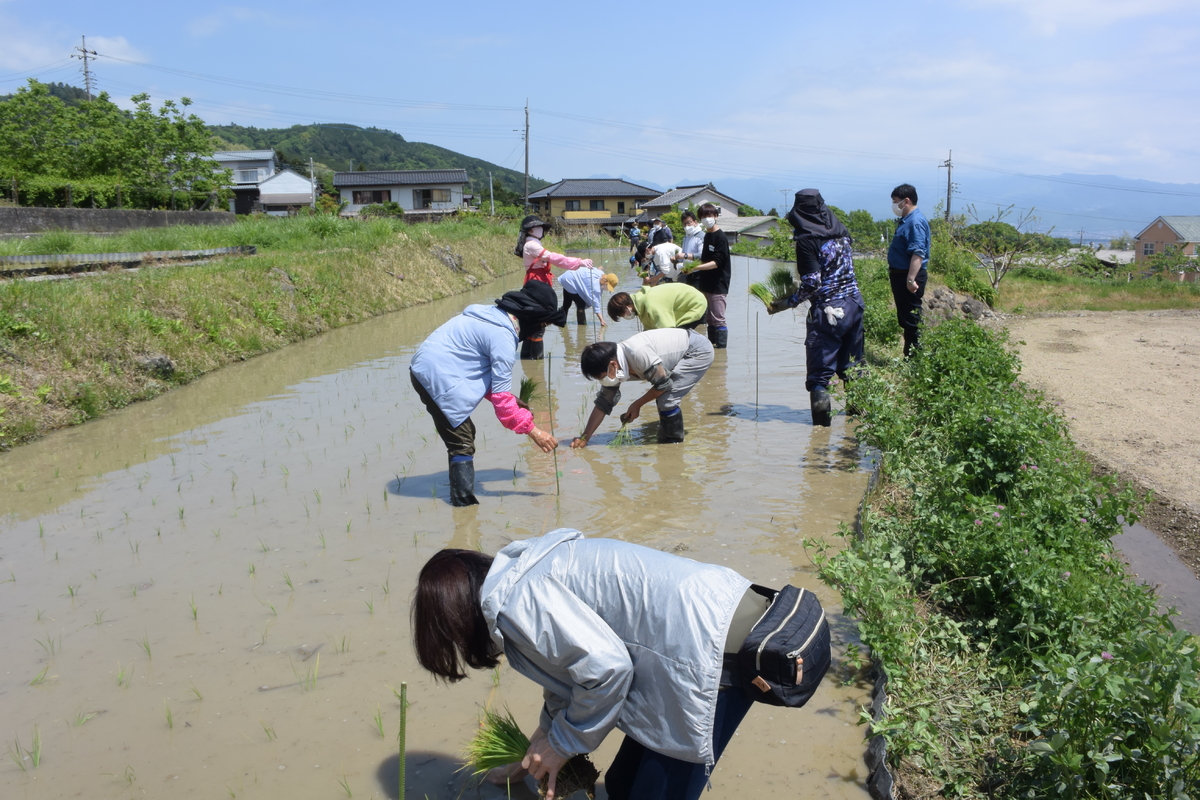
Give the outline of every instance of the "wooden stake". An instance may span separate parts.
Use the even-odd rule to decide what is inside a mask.
[[[552,353],[547,353],[546,359],[547,363],[547,376],[546,380],[547,386],[548,406],[550,430],[551,436],[555,438],[553,392],[551,379],[552,375]],[[557,446],[552,450],[556,484],[556,496],[561,496],[560,473],[557,458]]]
[[[405,800],[406,786],[406,719],[408,703],[407,698],[407,683],[402,681],[400,689],[400,724],[398,738],[399,753],[398,772],[398,800]]]

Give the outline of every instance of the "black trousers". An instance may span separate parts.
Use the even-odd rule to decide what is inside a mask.
[[[583,297],[563,288],[563,302],[562,311],[568,312],[573,303],[577,308],[576,316],[578,324],[587,324],[587,319],[586,314],[588,307]]]
[[[906,357],[910,355],[912,349],[919,346],[919,329],[921,318],[921,310],[927,279],[927,271],[923,269],[919,271],[916,277],[918,288],[917,292],[909,292],[907,286],[908,270],[890,269],[889,273],[891,289],[897,312],[897,318],[903,334],[903,352]]]
[[[447,448],[449,457],[460,456],[474,457],[475,449],[474,442],[476,430],[470,416],[457,426],[451,426],[449,421],[414,374],[410,370],[410,378],[413,386],[434,421],[435,429]]]
[[[829,305],[842,308],[845,315],[832,326],[822,308],[815,302],[811,307],[807,318],[806,353],[806,391],[811,392],[818,387],[827,388],[835,374],[846,382],[858,376],[849,372],[858,373],[864,354],[863,306],[856,298],[832,301]]]

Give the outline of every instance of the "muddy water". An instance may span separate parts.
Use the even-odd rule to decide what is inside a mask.
[[[464,783],[454,760],[485,702],[508,704],[528,730],[536,725],[540,691],[506,667],[452,687],[437,685],[417,670],[408,642],[407,608],[416,570],[434,551],[448,545],[497,549],[509,541],[566,525],[727,565],[764,584],[793,582],[817,591],[831,612],[839,601],[816,581],[801,538],[835,538],[838,522],[851,520],[866,482],[859,451],[839,416],[831,429],[812,429],[803,388],[802,319],[767,316],[745,300],[747,278],[760,279],[768,267],[738,259],[730,306],[731,344],[683,405],[689,435],[685,445],[657,446],[650,426],[636,429],[634,446],[607,447],[618,426],[611,419],[584,453],[560,448],[555,459],[501,428],[485,407],[478,413],[477,508],[453,509],[447,503],[446,454],[408,382],[406,364],[421,338],[469,302],[487,302],[519,280],[340,330],[215,374],[171,394],[0,456],[0,581],[0,737],[30,751],[35,728],[41,735],[40,765],[0,763],[0,797],[395,797],[399,706],[391,688],[409,682],[408,771],[410,797],[458,798]],[[712,799],[800,792],[809,797],[863,798],[862,729],[854,724],[867,690],[835,669],[809,706],[800,712],[755,707],[714,774]],[[598,335],[624,339],[637,325],[626,322],[549,332],[547,361],[522,365],[544,385],[535,407],[542,424],[552,403],[560,438],[579,431],[594,391],[578,373],[578,352]],[[594,253],[634,287],[622,253]],[[613,735],[596,756],[603,768],[621,737]],[[835,614],[836,637],[843,644],[852,632]],[[501,791],[485,787],[466,796],[500,797]]]

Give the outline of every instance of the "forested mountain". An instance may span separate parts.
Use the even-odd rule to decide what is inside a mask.
[[[56,97],[62,101],[66,106],[75,106],[87,100],[87,95],[85,90],[71,85],[59,82],[44,83],[50,96]],[[6,95],[0,95],[0,102],[11,99],[14,95],[8,94]]]
[[[489,169],[497,185],[518,193],[523,192],[523,173],[508,169],[431,144],[407,141],[400,134],[377,128],[364,128],[347,124],[343,125],[296,125],[289,128],[259,128],[236,125],[213,125],[208,127],[216,136],[232,145],[255,149],[274,148],[283,161],[299,171],[302,165],[306,167],[309,158],[332,169],[343,170],[362,168],[368,170],[403,169],[465,168],[472,182],[471,192],[487,195]],[[530,191],[546,186],[549,182],[530,177]]]

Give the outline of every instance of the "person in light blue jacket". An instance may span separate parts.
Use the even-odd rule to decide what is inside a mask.
[[[505,546],[494,558],[472,550],[443,550],[431,558],[420,573],[412,607],[412,627],[419,664],[449,682],[465,678],[467,668],[492,669],[503,654],[514,669],[544,687],[541,721],[522,764],[494,769],[488,780],[502,784],[530,773],[536,778],[549,777],[547,798],[552,798],[557,772],[573,755],[593,752],[615,727],[627,735],[605,778],[605,789],[612,800],[694,800],[753,701],[741,687],[722,685],[724,654],[736,652],[768,605],[745,578],[728,568],[694,561],[646,547],[611,539],[585,538],[577,531],[565,528]]]
[[[475,426],[469,416],[484,399],[490,401],[501,424],[516,433],[528,435],[543,452],[551,452],[558,440],[535,426],[531,410],[511,392],[512,372],[519,340],[513,318],[538,326],[551,322],[561,327],[565,324],[565,311],[560,311],[552,287],[532,280],[519,291],[508,292],[492,306],[474,304],[435,330],[419,347],[409,364],[412,385],[434,421],[435,429],[448,449],[451,503],[455,506],[477,505],[474,489]]]

